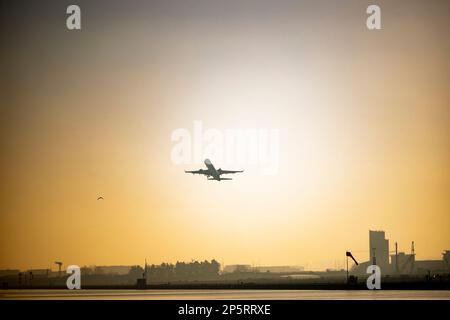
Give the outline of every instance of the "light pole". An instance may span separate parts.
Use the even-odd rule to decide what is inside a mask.
[[[357,266],[358,264],[358,263],[351,253],[352,252],[346,251],[346,275],[347,285],[349,282],[349,278],[348,263],[348,259],[350,256]]]

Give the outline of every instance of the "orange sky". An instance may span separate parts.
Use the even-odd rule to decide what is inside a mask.
[[[400,250],[409,251],[411,241],[415,240],[417,259],[440,258],[442,250],[450,248],[450,92],[449,1],[381,1],[383,30],[369,32],[365,26],[366,1],[344,1],[339,6],[321,1],[244,1],[238,3],[193,1],[167,3],[155,1],[130,7],[115,1],[101,7],[82,2],[82,31],[65,31],[64,4],[11,9],[3,61],[7,62],[3,86],[8,89],[2,100],[1,137],[0,268],[47,268],[56,260],[78,265],[142,264],[145,257],[151,263],[214,258],[226,264],[243,263],[266,265],[301,265],[318,269],[343,265],[346,249],[355,251],[357,260],[368,259],[368,229],[384,229],[392,244],[398,240]],[[206,128],[271,128],[280,130],[280,167],[276,175],[264,176],[253,165],[232,181],[218,182],[184,174],[183,169],[198,169],[202,164],[180,166],[171,162],[171,133],[178,128],[192,129],[194,120],[201,120]],[[241,169],[239,165],[217,163],[217,167]],[[104,195],[105,201],[96,201],[97,195]]]

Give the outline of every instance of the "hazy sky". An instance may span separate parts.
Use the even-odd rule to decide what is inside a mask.
[[[358,261],[368,259],[368,229],[385,229],[391,245],[398,240],[400,251],[408,251],[414,239],[418,259],[441,258],[441,251],[450,248],[450,1],[436,1],[237,1],[163,0],[159,1],[81,1],[82,31],[66,30],[66,7],[74,1],[14,1],[14,5],[2,3],[1,98],[0,268],[47,268],[56,260],[78,265],[133,264],[171,262],[214,258],[226,264],[301,265],[316,269],[343,265],[346,250],[354,251]],[[280,130],[279,169],[276,175],[264,176],[252,165],[232,181],[217,182],[182,173],[184,169],[199,169],[202,164],[176,165],[171,161],[172,131],[178,128],[192,129],[195,119],[210,128],[271,128]],[[375,2],[382,9],[382,31],[366,30],[366,7]],[[218,167],[242,169],[237,164]],[[106,200],[96,201],[101,194]]]

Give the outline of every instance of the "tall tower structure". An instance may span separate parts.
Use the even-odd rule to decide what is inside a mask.
[[[376,263],[381,269],[382,274],[389,272],[389,240],[385,238],[385,231],[375,231],[369,230],[369,243],[370,261],[373,262],[375,261]]]

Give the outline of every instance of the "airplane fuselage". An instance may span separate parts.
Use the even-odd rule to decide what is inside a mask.
[[[207,167],[209,172],[208,172],[211,177],[213,177],[214,180],[216,180],[220,181],[221,180],[219,172],[217,171],[209,159],[206,159],[204,162],[206,166]]]

